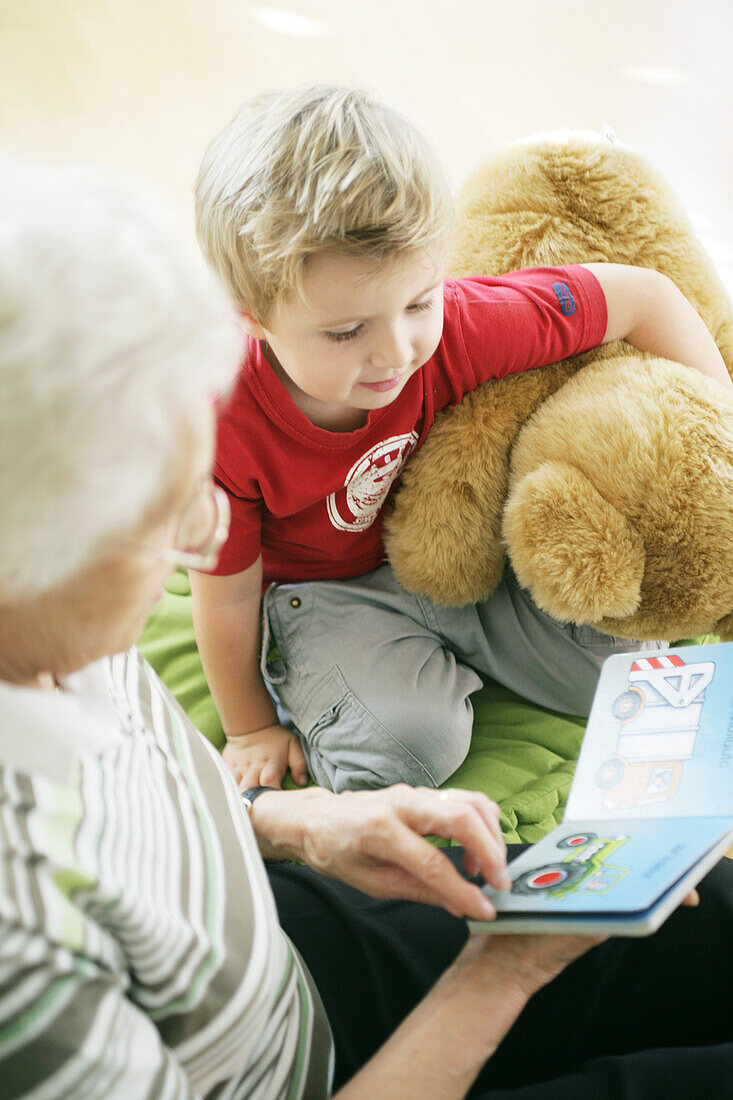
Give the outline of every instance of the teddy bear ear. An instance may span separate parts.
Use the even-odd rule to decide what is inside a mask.
[[[721,618],[713,628],[713,633],[717,635],[724,641],[733,641],[733,611]]]

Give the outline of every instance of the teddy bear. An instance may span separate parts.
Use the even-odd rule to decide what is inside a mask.
[[[385,526],[385,547],[397,577],[407,589],[446,604],[460,605],[485,599],[499,582],[507,557],[519,580],[542,609],[561,621],[588,624],[608,634],[637,639],[679,639],[707,633],[733,638],[733,398],[720,384],[687,367],[647,355],[620,340],[556,364],[485,383],[436,420],[423,446],[408,463]],[[730,373],[733,369],[733,317],[730,301],[685,212],[665,180],[637,152],[602,135],[567,132],[518,142],[476,172],[460,194],[451,275],[498,274],[519,268],[605,261],[655,268],[671,278],[693,304],[715,338]]]

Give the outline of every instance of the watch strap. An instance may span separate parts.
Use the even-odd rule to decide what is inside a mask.
[[[240,792],[241,798],[248,813],[251,809],[251,807],[256,798],[263,793],[269,791],[277,790],[278,789],[270,786],[255,786]]]

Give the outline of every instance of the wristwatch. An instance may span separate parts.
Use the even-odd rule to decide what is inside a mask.
[[[263,793],[269,791],[277,790],[278,789],[268,786],[256,786],[240,792],[242,801],[248,813],[251,811],[252,804],[257,797]]]

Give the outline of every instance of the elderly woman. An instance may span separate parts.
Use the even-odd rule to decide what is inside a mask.
[[[228,771],[132,646],[172,563],[210,569],[227,529],[226,505],[209,480],[212,446],[211,391],[228,383],[240,341],[219,291],[178,247],[148,198],[96,173],[5,167],[0,172],[0,979],[0,1093],[9,1097],[326,1097],[334,1079],[342,1097],[460,1097],[472,1086],[492,1096],[696,1095],[699,1083],[721,1097],[733,1078],[731,867],[721,867],[701,886],[702,905],[679,912],[648,942],[605,943],[574,937],[467,937],[464,915],[486,916],[491,910],[479,887],[422,837],[436,832],[463,844],[466,870],[501,886],[507,872],[496,807],[479,794],[402,789],[355,794],[266,791],[244,805]]]

